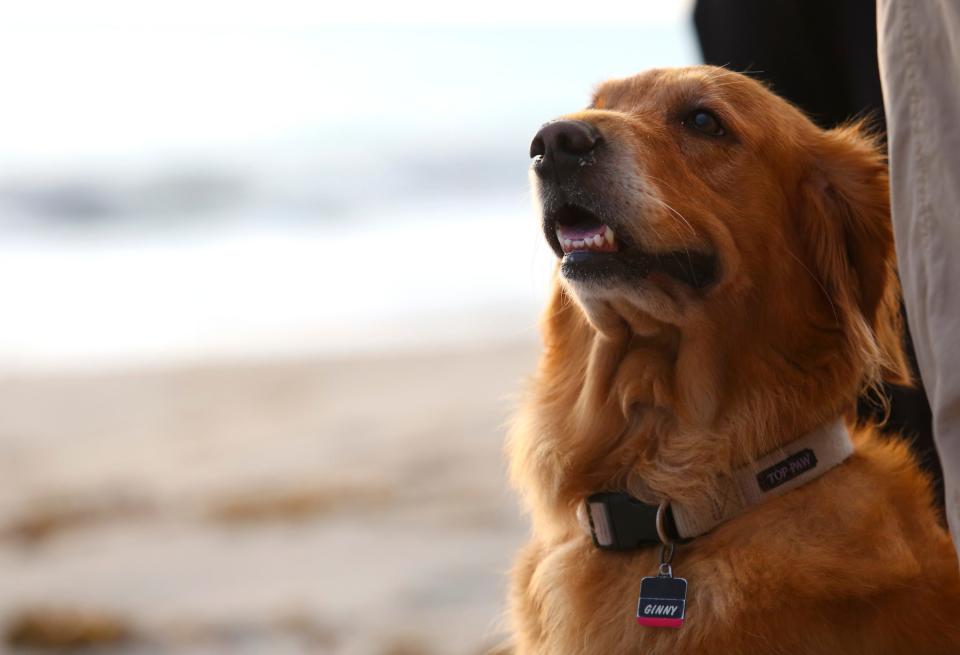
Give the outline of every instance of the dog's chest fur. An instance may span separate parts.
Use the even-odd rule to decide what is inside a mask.
[[[514,572],[513,618],[517,629],[517,655],[579,654],[583,655],[789,653],[952,653],[960,646],[960,579],[949,541],[939,530],[924,499],[923,479],[902,450],[860,440],[861,451],[833,474],[762,506],[677,550],[673,573],[689,581],[686,621],[680,629],[642,627],[634,621],[641,578],[657,573],[658,548],[619,554],[597,550],[586,535],[575,532],[551,545],[534,540],[521,553]]]

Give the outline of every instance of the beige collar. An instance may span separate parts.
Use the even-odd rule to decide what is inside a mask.
[[[578,520],[600,548],[622,550],[649,545],[650,527],[637,524],[653,521],[653,535],[660,535],[659,541],[664,541],[664,534],[672,532],[680,539],[689,539],[702,535],[724,522],[731,520],[751,507],[801,486],[821,476],[850,457],[853,452],[853,445],[843,419],[837,419],[814,430],[764,456],[734,471],[731,477],[725,478],[710,503],[693,505],[677,502],[664,503],[660,507],[645,504],[624,494],[609,493],[593,494],[578,510]],[[664,529],[671,518],[676,529]],[[672,511],[672,517],[664,515]]]

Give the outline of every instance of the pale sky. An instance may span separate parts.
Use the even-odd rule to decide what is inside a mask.
[[[690,0],[611,2],[582,3],[502,0],[478,2],[353,0],[346,2],[283,0],[235,1],[33,0],[0,5],[0,79],[3,83],[3,118],[0,122],[0,167],[53,169],[155,158],[203,156],[216,151],[227,157],[284,142],[300,143],[306,134],[353,129],[349,122],[413,127],[427,119],[432,127],[461,121],[518,122],[505,98],[508,94],[533,112],[553,110],[547,96],[561,92],[560,84],[544,91],[532,89],[532,79],[557,77],[549,63],[566,66],[570,74],[559,79],[564,93],[555,103],[565,110],[585,97],[594,82],[654,64],[688,63],[692,56],[676,36],[648,45],[628,32],[615,52],[602,35],[604,30],[631,27],[669,31],[689,20]],[[546,42],[499,44],[494,32],[507,26],[529,31],[564,29],[568,43],[557,44],[550,62],[529,62]],[[495,30],[464,45],[458,35],[444,41],[442,24]],[[426,39],[415,30],[434,30]],[[477,138],[487,138],[478,124]],[[449,114],[435,111],[448,104]],[[464,76],[478,77],[474,86]]]
[[[81,25],[150,26],[178,26],[189,25],[222,28],[305,28],[346,23],[370,23],[411,24],[460,22],[502,24],[570,24],[669,23],[689,14],[693,0],[664,0],[600,1],[586,4],[581,1],[529,0],[485,0],[481,2],[452,2],[448,0],[351,0],[347,3],[315,0],[83,0],[30,0],[29,2],[7,3],[0,11],[0,30],[16,31],[27,25],[46,27],[60,25],[73,28]]]

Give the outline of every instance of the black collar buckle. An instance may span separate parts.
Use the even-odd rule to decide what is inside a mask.
[[[598,549],[620,551],[640,549],[663,543],[670,543],[679,540],[672,512],[669,505],[655,505],[644,503],[628,494],[620,492],[598,492],[586,498],[586,511],[594,544]]]

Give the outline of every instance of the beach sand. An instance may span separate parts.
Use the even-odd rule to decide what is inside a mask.
[[[527,531],[516,497],[508,488],[502,451],[505,425],[525,378],[534,368],[538,347],[533,338],[520,342],[426,353],[209,365],[133,371],[0,378],[0,606],[6,652],[18,653],[32,645],[94,645],[92,652],[147,653],[284,653],[476,655],[502,638],[506,572]]]

